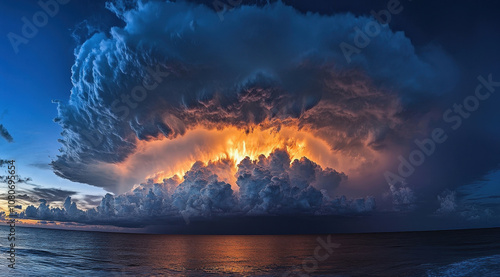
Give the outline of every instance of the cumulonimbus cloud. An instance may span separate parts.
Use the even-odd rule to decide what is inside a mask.
[[[75,50],[75,63],[72,68],[72,93],[69,101],[59,101],[57,122],[63,127],[62,153],[52,164],[55,173],[64,178],[97,186],[120,193],[129,189],[142,177],[156,172],[116,165],[130,165],[140,151],[139,146],[152,141],[180,140],[195,128],[220,129],[229,126],[251,133],[254,127],[279,129],[292,123],[298,130],[305,130],[322,140],[345,161],[356,160],[358,167],[353,167],[353,173],[380,167],[380,150],[390,148],[394,140],[413,135],[405,126],[405,119],[401,112],[412,98],[437,96],[445,86],[442,75],[454,71],[442,67],[447,57],[436,48],[422,54],[417,54],[409,39],[400,32],[394,32],[387,27],[348,65],[338,44],[352,37],[354,27],[365,24],[373,19],[349,14],[329,15],[303,14],[280,2],[261,7],[243,5],[232,10],[221,23],[215,12],[206,6],[182,2],[161,2],[151,1],[126,8],[114,3],[109,6],[125,23],[124,27],[113,27],[108,31],[95,34]],[[342,174],[334,170],[319,170],[312,160],[300,160],[292,163],[293,187],[307,187],[284,195],[297,205],[314,206],[310,199],[323,199],[318,189],[331,189],[320,180],[342,180]],[[240,186],[240,203],[250,211],[268,210],[284,204],[274,198],[277,189],[285,186],[279,176],[252,175],[260,170],[245,159],[238,169],[250,171],[248,179],[257,182]],[[232,202],[230,189],[224,181],[209,180],[196,200],[184,195],[183,190],[191,192],[193,187],[184,182],[173,196],[181,200],[179,205],[194,208],[203,205],[222,210]],[[164,164],[156,161],[170,159],[169,151],[158,153],[156,160],[141,160],[150,164]],[[207,151],[214,146],[206,143],[201,146],[193,144],[191,148]],[[208,198],[226,196],[211,207]],[[261,188],[256,184],[260,177],[267,181]],[[252,201],[255,197],[264,201],[258,205]]]

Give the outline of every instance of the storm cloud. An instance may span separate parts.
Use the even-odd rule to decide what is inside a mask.
[[[346,14],[329,15],[303,14],[280,2],[264,6],[241,6],[224,15],[224,22],[207,6],[182,2],[150,2],[125,7],[116,2],[107,5],[126,24],[93,35],[75,50],[75,63],[72,68],[72,87],[70,101],[59,101],[57,122],[63,127],[62,153],[52,164],[55,173],[70,180],[89,184],[117,192],[132,187],[137,180],[138,172],[130,171],[128,176],[106,166],[123,162],[136,152],[140,143],[157,140],[175,140],[198,126],[210,129],[233,126],[250,132],[256,126],[275,129],[291,124],[308,131],[326,142],[332,150],[349,159],[358,160],[363,168],[373,168],[379,163],[376,156],[380,150],[391,148],[395,141],[412,136],[421,129],[407,127],[411,121],[402,112],[413,101],[439,95],[447,90],[449,77],[453,72],[451,60],[438,48],[429,47],[418,54],[408,38],[401,32],[394,32],[387,27],[382,28],[380,35],[373,38],[370,47],[365,49],[348,65],[339,46],[340,42],[352,40],[354,27],[366,24],[371,18]],[[222,189],[223,184],[212,183],[211,189]],[[271,199],[273,186],[266,191]]]

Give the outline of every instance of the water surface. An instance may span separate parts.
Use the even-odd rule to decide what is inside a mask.
[[[312,276],[500,276],[500,229],[467,230],[453,231],[364,234],[332,234],[329,240],[340,245],[323,261],[314,260],[315,251],[320,245],[318,239],[328,240],[328,235],[272,235],[268,236],[220,235],[155,235],[88,232],[29,228],[17,228],[17,268],[11,271],[7,266],[7,239],[1,239],[0,243],[3,254],[0,265],[11,276],[285,276],[299,276],[306,273]],[[7,234],[7,227],[1,226],[0,232]],[[319,254],[325,256],[327,252],[320,248]]]

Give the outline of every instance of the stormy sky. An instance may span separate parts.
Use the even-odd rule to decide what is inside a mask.
[[[58,10],[27,44],[14,40],[14,33],[24,35],[22,16],[29,18],[44,7],[7,4],[14,13],[2,29],[7,36],[2,45],[6,62],[1,70],[16,77],[2,80],[2,94],[11,104],[1,103],[0,110],[6,110],[0,119],[2,159],[15,159],[23,166],[21,174],[28,177],[23,218],[143,228],[149,232],[230,233],[298,233],[418,230],[499,226],[500,222],[500,195],[498,110],[500,81],[497,32],[500,25],[493,11],[498,8],[492,0],[475,3],[417,1],[356,1],[350,4],[330,1],[227,1],[114,1],[106,2],[55,4]],[[22,115],[14,107],[32,110],[32,116]],[[33,66],[21,63],[39,56]],[[34,83],[26,86],[22,79],[31,78]]]

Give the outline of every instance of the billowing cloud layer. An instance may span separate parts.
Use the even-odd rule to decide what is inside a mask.
[[[238,191],[233,191],[230,184],[220,180],[219,175],[229,171],[234,166],[230,160],[223,160],[206,164],[197,161],[182,179],[176,176],[157,184],[152,180],[141,184],[128,193],[115,196],[108,194],[104,197],[97,208],[85,211],[79,210],[69,196],[64,203],[64,208],[50,208],[45,199],[40,200],[41,204],[37,207],[32,205],[27,208],[21,217],[38,219],[68,221],[101,223],[131,226],[134,222],[142,224],[151,223],[154,218],[190,218],[218,216],[245,215],[255,216],[262,215],[292,215],[305,214],[312,215],[353,214],[366,213],[375,210],[375,201],[373,197],[348,199],[344,196],[332,198],[327,193],[335,188],[346,179],[345,175],[329,168],[323,168],[306,158],[290,162],[290,157],[285,150],[275,150],[269,157],[261,156],[256,160],[245,159],[238,165],[237,178]]]
[[[418,56],[409,39],[400,32],[393,32],[387,26],[348,64],[339,46],[342,41],[352,42],[354,26],[363,26],[373,19],[345,14],[326,16],[315,14],[302,14],[280,2],[263,7],[240,6],[225,15],[222,22],[213,10],[203,5],[151,1],[146,3],[139,2],[134,8],[124,8],[115,3],[109,6],[125,23],[124,27],[114,27],[107,33],[97,33],[82,44],[75,52],[76,60],[72,70],[73,87],[69,102],[59,102],[57,122],[63,127],[62,154],[51,164],[57,174],[68,179],[102,187],[111,191],[122,192],[133,186],[138,178],[147,173],[129,168],[109,169],[117,164],[122,164],[140,151],[139,146],[154,140],[176,140],[199,126],[210,129],[231,126],[250,132],[255,126],[280,130],[281,126],[295,126],[321,139],[344,160],[356,160],[357,165],[352,172],[377,168],[381,163],[381,150],[391,147],[393,141],[419,130],[413,126],[409,132],[401,112],[410,101],[441,93],[446,86],[447,74],[454,71],[440,67],[448,58],[436,49]],[[313,178],[315,188],[330,190],[323,180],[338,180],[344,178],[335,171],[318,171],[317,165],[301,160],[291,165],[304,175],[285,180],[273,173],[259,172],[259,165],[244,159],[238,172],[248,177],[257,187],[240,182],[240,192],[247,193],[243,198],[244,208],[250,211],[271,210],[282,204],[276,195],[278,188],[287,188],[281,197],[294,200],[294,208],[315,207],[310,199],[321,199],[321,195],[304,187],[306,178]],[[174,198],[183,200],[187,208],[210,207],[215,210],[223,210],[232,203],[230,189],[223,181],[204,180],[208,183],[182,184]],[[193,143],[184,149],[209,150],[214,145]],[[168,151],[157,154],[156,161],[170,159]],[[185,202],[185,198],[200,187],[197,197]],[[222,197],[215,206],[208,201],[209,197]],[[143,160],[154,165],[155,160]],[[256,197],[263,202],[255,203]]]

